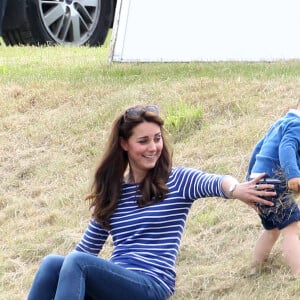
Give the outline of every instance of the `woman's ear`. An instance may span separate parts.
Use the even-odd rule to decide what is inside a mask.
[[[121,147],[124,151],[128,151],[128,144],[126,140],[122,137],[120,137],[119,142]]]

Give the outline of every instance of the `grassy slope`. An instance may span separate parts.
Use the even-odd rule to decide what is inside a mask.
[[[10,48],[0,47],[0,178],[0,298],[7,300],[25,299],[34,274],[42,257],[46,254],[53,252],[64,254],[71,250],[81,236],[90,216],[86,203],[82,199],[88,191],[94,166],[103,148],[112,119],[128,106],[138,103],[154,103],[159,105],[163,116],[167,115],[170,107],[176,103],[184,103],[203,107],[204,117],[201,129],[191,128],[187,137],[174,145],[174,163],[203,169],[211,172],[231,173],[243,181],[251,149],[272,121],[284,113],[296,100],[300,94],[300,62],[252,63],[239,63],[107,64],[108,48],[32,48],[28,47]],[[299,281],[290,276],[280,251],[280,242],[275,248],[270,263],[260,276],[253,278],[247,277],[250,267],[251,253],[255,240],[261,229],[258,217],[246,206],[237,201],[225,201],[218,199],[201,199],[195,203],[190,213],[183,239],[177,265],[178,274],[176,299],[241,299],[273,299],[299,299]],[[111,249],[109,242],[102,254],[107,257]]]

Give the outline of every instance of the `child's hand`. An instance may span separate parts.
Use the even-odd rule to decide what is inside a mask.
[[[288,188],[293,191],[296,192],[300,192],[300,178],[298,177],[294,178],[292,178],[288,180]]]

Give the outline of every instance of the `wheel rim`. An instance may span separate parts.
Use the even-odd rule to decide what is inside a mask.
[[[40,13],[42,21],[48,33],[55,42],[59,44],[82,45],[88,42],[96,27],[99,19],[101,8],[101,0],[40,0],[39,5]]]

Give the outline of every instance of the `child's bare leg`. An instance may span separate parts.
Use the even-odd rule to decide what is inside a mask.
[[[252,267],[251,271],[251,275],[258,273],[263,264],[268,258],[274,245],[278,238],[280,234],[280,231],[276,228],[274,229],[268,230],[264,230],[258,239],[257,238],[256,244],[254,249]]]
[[[273,246],[277,240],[281,232],[277,229],[273,229],[271,230],[264,230],[257,240],[254,250],[253,257],[253,261],[251,270],[250,275],[254,275],[260,272],[260,270],[263,265],[267,260],[269,256]]]
[[[268,258],[273,246],[277,240],[281,232],[277,229],[273,229],[271,230],[264,230],[258,239],[255,246],[254,251],[253,259],[255,263],[264,263]]]
[[[288,226],[281,230],[281,231],[283,235],[283,252],[286,260],[291,269],[292,273],[295,275],[300,275],[300,250],[299,231],[298,222],[294,222]]]

